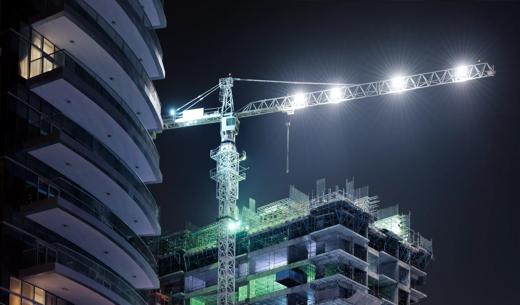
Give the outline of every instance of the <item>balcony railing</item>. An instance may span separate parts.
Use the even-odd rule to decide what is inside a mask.
[[[10,170],[17,176],[25,181],[26,185],[27,194],[26,198],[30,198],[23,204],[29,204],[33,202],[51,198],[62,198],[89,214],[95,218],[122,237],[134,247],[154,270],[156,270],[157,263],[149,248],[144,241],[105,205],[80,188],[60,177],[47,168],[38,167],[40,174],[12,160],[9,164]]]
[[[90,24],[98,28],[100,35],[106,35],[107,38],[112,41],[123,54],[126,59],[131,63],[128,65],[123,62],[118,61],[123,68],[130,76],[134,81],[139,80],[140,84],[136,83],[139,90],[144,89],[144,93],[150,100],[155,110],[160,115],[161,106],[157,92],[142,63],[125,41],[102,16],[97,13],[89,4],[82,0],[38,0],[38,6],[47,11],[54,11],[63,10],[64,7],[70,7],[75,13],[88,20]]]
[[[24,251],[23,258],[25,267],[28,267],[53,263],[57,263],[65,266],[83,275],[96,282],[102,286],[114,292],[126,300],[130,305],[143,305],[147,304],[144,298],[128,283],[100,264],[83,255],[72,250],[60,244],[49,244],[41,240],[34,238],[30,241],[28,237],[26,241],[29,245],[28,249]]]
[[[163,52],[158,38],[146,14],[142,5],[139,0],[117,0],[122,8],[127,8],[131,9],[126,11],[140,32],[149,47],[154,47],[157,52],[161,61],[163,57]]]
[[[56,131],[64,133],[79,143],[89,151],[105,160],[110,167],[118,172],[133,189],[131,189],[120,182],[119,184],[126,192],[142,209],[152,222],[158,218],[158,207],[152,194],[131,169],[128,169],[124,162],[89,133],[72,121],[57,111],[45,113],[38,109],[48,109],[47,104],[37,97],[33,96],[30,99],[33,104],[38,103],[40,106],[36,108],[30,105],[22,99],[8,92],[9,100],[15,104],[16,114],[27,121],[28,126],[38,131],[38,135],[32,136],[49,135]],[[155,260],[152,260],[152,265],[155,265]],[[110,176],[110,172],[105,174]],[[121,179],[113,179],[117,181]]]
[[[153,140],[148,132],[134,112],[122,98],[102,79],[87,67],[79,62],[65,50],[60,50],[49,52],[44,48],[34,43],[34,39],[35,35],[44,42],[49,41],[32,29],[31,39],[27,38],[13,30],[11,30],[14,37],[19,40],[21,60],[20,70],[22,76],[29,79],[61,67],[69,71],[77,77],[89,85],[96,93],[110,102],[119,115],[111,112],[112,118],[122,120],[121,124],[127,131],[130,136],[140,148],[146,150],[145,155],[148,160],[153,166],[158,167],[159,155]],[[25,68],[23,63],[27,63]],[[36,54],[35,58],[32,57]]]
[[[127,57],[131,62],[135,68],[135,72],[131,72],[128,74],[133,74],[133,77],[138,78],[144,85],[145,92],[150,99],[158,114],[162,113],[158,95],[156,90],[141,62],[126,42],[113,28],[108,22],[83,0],[63,0],[69,5],[74,8],[76,8],[78,13],[82,13],[84,12],[89,15],[81,14],[85,17],[88,17],[96,23],[111,39]],[[129,72],[127,68],[127,72]]]

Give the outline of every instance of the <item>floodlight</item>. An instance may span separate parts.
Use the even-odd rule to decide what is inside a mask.
[[[307,98],[305,94],[303,93],[298,93],[294,95],[291,105],[293,109],[296,109],[305,107],[306,105]]]
[[[406,82],[404,77],[400,76],[395,76],[397,77],[393,77],[390,81],[390,88],[392,92],[399,92],[397,93],[404,91],[406,88]]]
[[[455,69],[454,75],[455,77],[455,81],[459,81],[460,82],[468,80],[469,76],[469,70],[467,66],[463,65],[459,66],[458,65]]]
[[[176,112],[175,113],[175,108],[174,110],[173,108],[169,110],[170,117],[171,116],[175,116]]]
[[[341,101],[343,94],[342,89],[338,87],[334,88],[333,87],[330,91],[330,98],[333,103],[337,103]]]

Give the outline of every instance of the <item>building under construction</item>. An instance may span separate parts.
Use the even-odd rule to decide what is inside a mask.
[[[316,191],[309,196],[291,186],[289,197],[256,208],[255,200],[249,199],[249,207],[243,207],[236,223],[236,304],[338,304],[375,305],[390,304],[405,305],[419,302],[427,296],[419,289],[425,282],[425,268],[433,258],[431,241],[410,229],[410,214],[399,214],[398,205],[380,209],[377,197],[368,195],[368,187],[355,189],[353,181],[346,181],[345,187],[326,188],[325,179],[317,180]],[[183,231],[165,235],[153,241],[152,246],[158,258],[161,287],[158,300],[172,304],[211,305],[217,303],[217,252],[218,222],[199,228],[187,228]]]

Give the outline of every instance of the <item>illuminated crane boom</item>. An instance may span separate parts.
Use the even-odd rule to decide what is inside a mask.
[[[245,178],[245,169],[239,164],[245,157],[245,153],[241,155],[237,152],[235,142],[239,129],[239,119],[254,116],[271,113],[282,112],[293,114],[295,110],[308,107],[343,102],[447,84],[488,77],[496,75],[493,67],[486,63],[479,63],[472,65],[462,66],[455,68],[361,84],[338,86],[325,90],[267,99],[251,102],[235,112],[232,91],[234,81],[253,81],[251,80],[228,77],[220,79],[218,84],[188,103],[185,110],[164,118],[164,129],[171,129],[216,123],[220,123],[220,130],[221,142],[219,147],[210,151],[210,157],[215,160],[217,164],[216,168],[210,171],[210,177],[215,180],[217,185],[216,196],[219,204],[218,255],[217,305],[231,305],[235,304],[236,295],[235,290],[235,248],[236,244],[235,233],[240,225],[236,206],[236,202],[239,196],[239,182]],[[203,110],[203,108],[193,109],[188,108],[218,89],[221,107]]]
[[[478,64],[464,66],[431,72],[360,84],[345,86],[340,86],[330,89],[295,95],[265,99],[249,103],[235,112],[236,118],[242,118],[277,112],[284,112],[291,113],[298,109],[321,105],[337,103],[407,91],[460,82],[493,76],[495,72],[494,68],[488,63],[476,63]],[[202,115],[192,119],[183,117],[182,113],[177,113],[174,117],[164,117],[165,129],[188,127],[216,123],[221,121],[220,107],[205,110]],[[241,78],[233,78],[234,81],[241,81]]]

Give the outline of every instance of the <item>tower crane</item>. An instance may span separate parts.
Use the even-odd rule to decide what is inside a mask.
[[[239,163],[246,158],[245,152],[241,154],[236,150],[236,140],[239,130],[239,119],[261,115],[280,112],[291,114],[300,109],[322,105],[333,104],[396,93],[490,77],[495,75],[495,68],[487,63],[478,63],[448,69],[407,76],[400,76],[385,80],[351,85],[336,85],[329,89],[273,98],[269,98],[251,102],[236,111],[233,99],[232,88],[235,82],[244,81],[263,81],[259,80],[235,78],[230,76],[220,79],[218,84],[213,87],[168,116],[163,118],[164,130],[211,124],[220,122],[220,135],[221,141],[219,147],[210,151],[210,157],[216,161],[216,168],[210,171],[210,177],[216,181],[216,197],[218,201],[219,222],[218,237],[218,268],[217,305],[231,305],[235,303],[235,233],[239,225],[236,203],[239,196],[239,181],[246,179],[245,170]],[[220,107],[206,109],[202,108],[190,109],[193,105],[219,89]],[[327,83],[318,83],[323,85]]]

